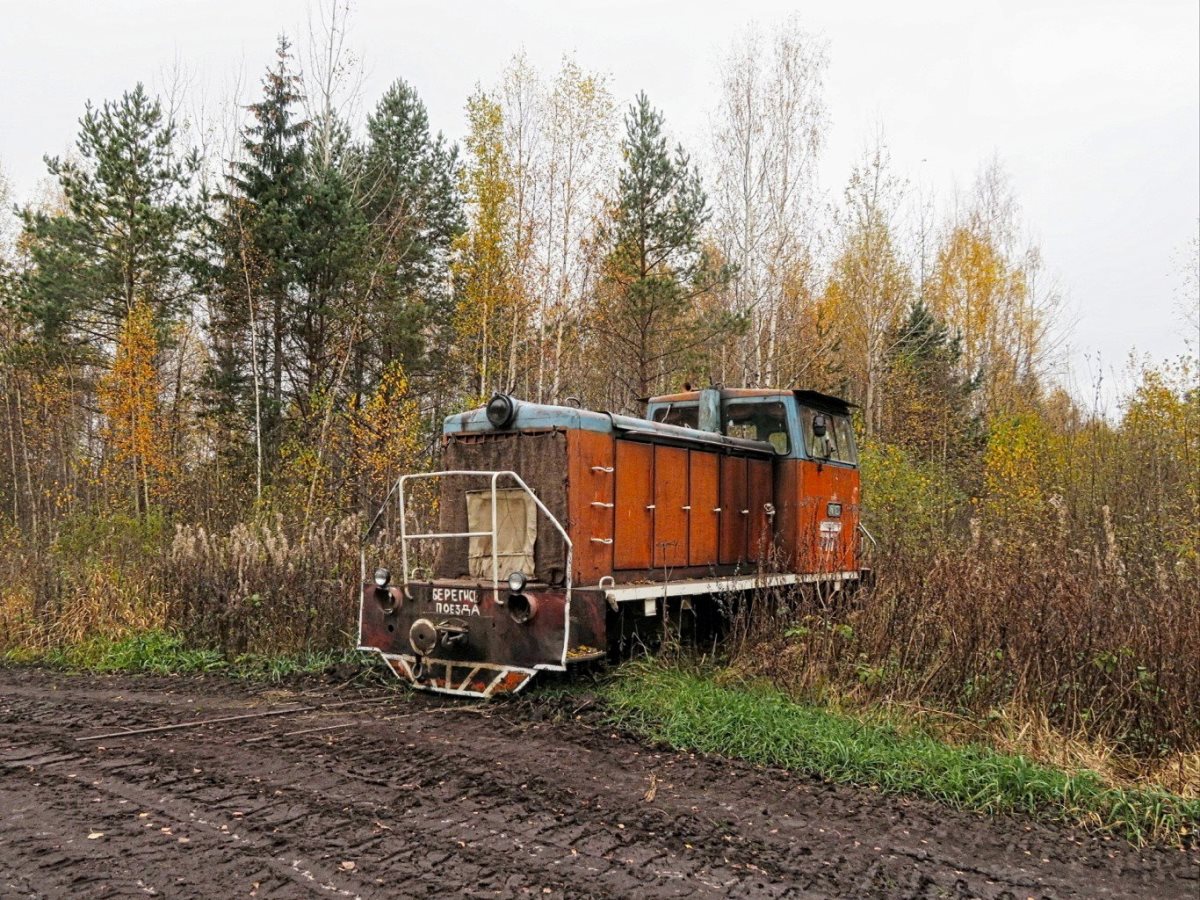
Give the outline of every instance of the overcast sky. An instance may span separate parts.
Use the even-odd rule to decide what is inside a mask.
[[[394,77],[413,82],[428,105],[432,124],[452,138],[462,137],[464,100],[477,82],[493,83],[515,50],[524,48],[535,65],[552,72],[565,52],[573,52],[582,66],[608,73],[622,103],[642,88],[665,113],[672,133],[700,152],[716,79],[714,63],[732,36],[753,20],[766,27],[791,13],[830,42],[827,96],[831,125],[821,170],[822,188],[835,198],[868,138],[881,126],[900,174],[931,187],[947,203],[955,189],[967,190],[981,165],[997,154],[1011,176],[1024,219],[1067,303],[1071,345],[1063,352],[1077,391],[1086,396],[1101,359],[1106,379],[1132,349],[1164,358],[1197,346],[1200,314],[1181,303],[1186,251],[1200,216],[1200,2],[893,2],[666,2],[611,0],[580,2],[408,2],[361,0],[354,4],[350,38],[365,60],[364,103],[371,106]],[[307,3],[258,0],[0,0],[0,162],[19,200],[29,196],[44,173],[42,155],[68,149],[86,100],[113,99],[140,79],[156,87],[177,58],[190,70],[212,106],[220,103],[239,73],[253,91],[280,32],[299,35],[306,20]]]

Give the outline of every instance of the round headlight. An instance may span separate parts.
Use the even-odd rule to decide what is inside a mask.
[[[386,588],[390,582],[390,573],[388,569],[380,566],[374,573],[374,583],[380,588]]]
[[[497,429],[506,428],[514,420],[516,409],[515,402],[509,395],[498,393],[491,398],[486,407],[486,416],[493,427]]]
[[[535,598],[524,594],[512,594],[507,598],[506,606],[514,622],[524,625],[533,620],[537,612],[537,603]]]
[[[511,593],[519,593],[523,591],[527,583],[527,578],[521,571],[515,571],[508,576],[508,585]]]

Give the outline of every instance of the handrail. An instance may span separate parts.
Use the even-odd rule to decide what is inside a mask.
[[[450,470],[446,471],[401,475],[389,493],[398,492],[400,523],[402,586],[407,596],[409,575],[407,547],[408,540],[461,538],[491,536],[494,599],[499,596],[500,587],[498,557],[497,482],[502,477],[509,477],[533,500],[537,507],[563,538],[566,549],[564,619],[564,637],[561,664],[565,668],[569,643],[572,584],[573,544],[566,530],[535,493],[516,472],[509,470]],[[434,532],[411,535],[407,534],[405,483],[411,480],[439,478],[448,476],[489,477],[491,497],[491,532]]]
[[[868,538],[871,543],[873,548],[877,550],[879,546],[877,539],[874,536],[860,520],[857,526],[859,531]]]

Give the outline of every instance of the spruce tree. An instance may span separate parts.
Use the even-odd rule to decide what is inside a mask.
[[[652,107],[645,93],[640,93],[625,118],[626,134],[621,146],[624,165],[619,174],[615,203],[606,236],[609,244],[598,327],[623,359],[624,367],[633,377],[616,372],[635,398],[644,398],[684,367],[691,353],[719,334],[736,330],[740,321],[722,314],[696,315],[695,301],[725,284],[731,275],[727,268],[715,265],[702,244],[702,230],[709,218],[707,199],[699,176],[681,145],[669,152],[662,114]]]
[[[368,139],[365,153],[364,208],[372,229],[371,250],[375,276],[372,280],[369,313],[373,378],[393,361],[399,362],[410,377],[431,376],[439,361],[430,359],[430,349],[444,345],[453,310],[449,273],[452,243],[465,229],[462,201],[456,184],[457,148],[430,132],[426,109],[415,90],[401,79],[391,85],[368,119]]]
[[[271,460],[282,439],[282,415],[285,403],[285,374],[287,370],[287,336],[299,274],[307,159],[305,139],[309,124],[297,114],[303,100],[300,77],[292,71],[290,45],[285,37],[279,37],[274,65],[263,78],[261,99],[249,107],[252,119],[243,137],[244,158],[233,163],[228,190],[220,198],[220,217],[213,230],[221,258],[217,275],[220,287],[213,317],[216,368],[210,375],[210,383],[218,397],[223,390],[254,388],[256,439],[265,444],[265,456]],[[253,364],[258,372],[245,371]]]
[[[320,131],[329,139],[329,147],[308,156],[306,176],[302,184],[303,200],[297,216],[296,271],[297,284],[291,300],[285,347],[295,370],[295,398],[303,415],[308,416],[314,399],[336,387],[346,345],[363,341],[362,296],[366,289],[368,228],[355,187],[360,178],[360,155],[350,142],[348,128],[338,120]]]

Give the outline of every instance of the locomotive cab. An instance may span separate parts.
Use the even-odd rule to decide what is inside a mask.
[[[379,651],[398,674],[424,689],[486,696],[519,690],[540,670],[564,671],[569,665],[602,657],[627,636],[631,617],[653,627],[670,608],[692,609],[693,600],[775,587],[817,584],[836,590],[859,577],[857,456],[847,402],[811,391],[711,389],[650,398],[645,419],[517,400],[498,394],[484,407],[447,418],[442,432],[443,471],[402,476],[396,487],[398,510],[392,521],[400,559],[379,561],[377,576],[362,587],[359,648]],[[436,503],[413,501],[429,485],[436,485]]]
[[[857,468],[857,455],[850,415],[850,404],[838,398],[812,391],[771,391],[743,390],[726,392],[712,389],[654,398],[648,402],[647,418],[651,421],[709,431],[770,443],[778,456]]]
[[[860,488],[857,451],[851,419],[851,405],[842,399],[814,391],[738,390],[712,389],[654,398],[649,402],[647,416],[653,421],[686,426],[770,444],[775,453],[773,487],[776,520],[772,548],[780,557],[776,562],[801,574],[840,575],[843,581],[857,577]]]

